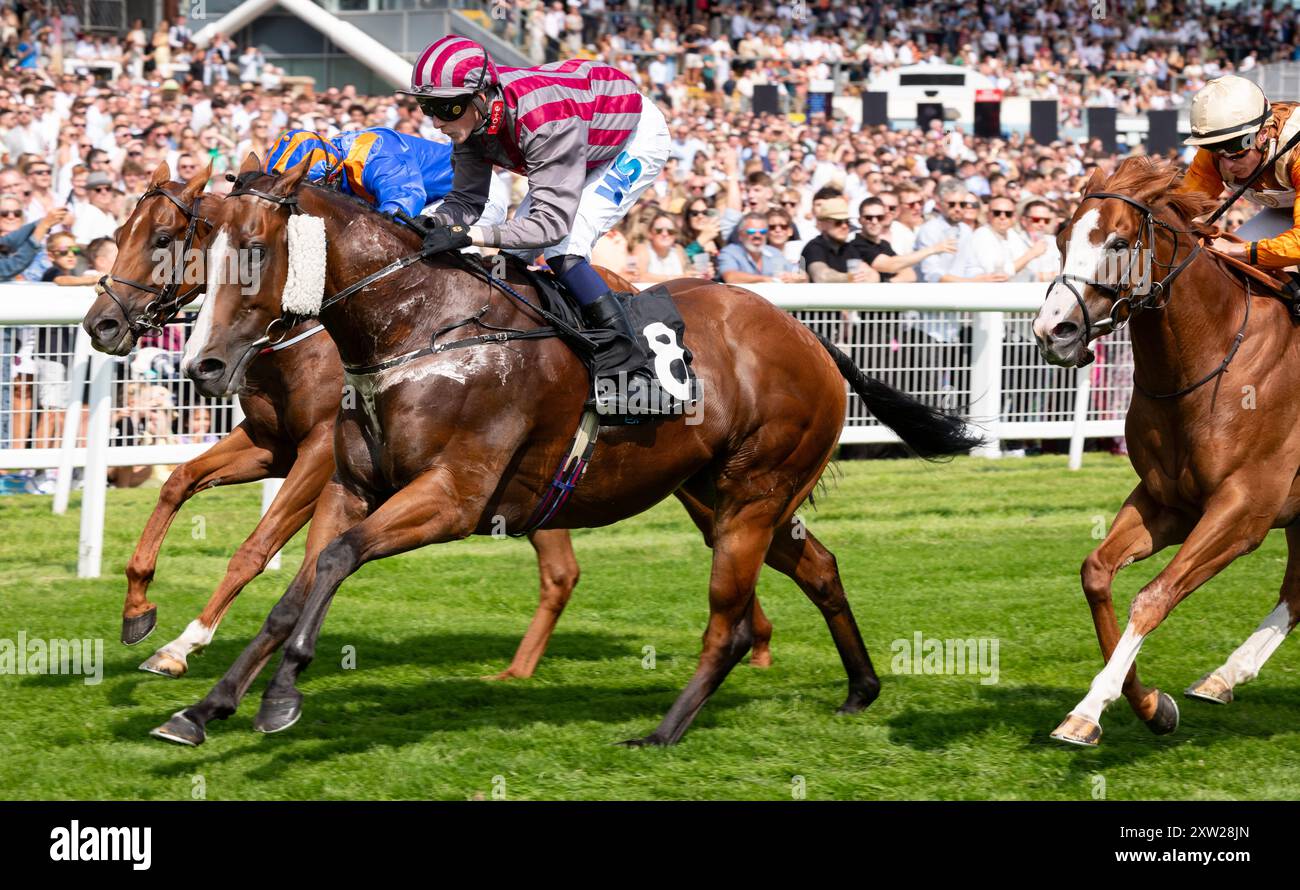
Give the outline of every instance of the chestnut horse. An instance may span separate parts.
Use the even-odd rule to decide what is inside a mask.
[[[567,345],[555,338],[479,343],[371,368],[427,346],[444,329],[461,338],[476,333],[467,319],[480,318],[490,330],[538,328],[533,291],[514,268],[507,271],[508,298],[485,271],[454,254],[408,265],[376,280],[393,258],[416,254],[421,237],[339,192],[304,184],[306,164],[277,177],[261,175],[256,156],[249,156],[209,247],[212,262],[248,250],[261,274],[255,289],[224,282],[208,293],[197,328],[203,332],[183,370],[212,397],[233,391],[291,298],[291,308],[325,299],[319,315],[337,345],[349,378],[368,394],[363,405],[342,408],[336,430],[336,471],[323,493],[312,531],[330,539],[314,562],[307,559],[256,637],[206,697],[152,732],[160,738],[191,745],[202,743],[208,721],[229,716],[274,651],[285,643],[281,663],[266,691],[254,727],[267,733],[285,729],[300,717],[302,698],[295,680],[311,661],[328,605],[343,580],[365,563],[426,545],[522,525],[546,491],[579,423],[590,387],[586,369]],[[766,300],[748,291],[693,279],[669,282],[703,388],[701,423],[690,425],[684,419],[603,430],[582,483],[548,525],[557,528],[596,527],[628,518],[675,493],[713,548],[708,624],[697,671],[654,733],[632,744],[673,744],[754,641],[754,586],[764,561],[791,577],[823,613],[849,679],[843,712],[857,712],[875,700],[880,685],[846,599],[834,558],[820,542],[791,521],[830,460],[846,415],[845,375],[877,415],[924,457],[966,451],[976,443],[959,421],[863,375],[845,356]],[[303,289],[315,269],[325,280]]]
[[[1059,236],[1064,271],[1052,284],[1033,325],[1041,353],[1051,363],[1073,368],[1091,361],[1090,341],[1127,322],[1131,330],[1135,389],[1126,419],[1127,450],[1140,481],[1124,503],[1104,540],[1082,563],[1082,583],[1106,664],[1086,696],[1051,735],[1061,741],[1093,747],[1101,736],[1101,711],[1123,693],[1140,719],[1157,735],[1175,731],[1180,716],[1172,696],[1139,682],[1135,664],[1142,643],[1180,601],[1239,557],[1257,548],[1271,528],[1286,528],[1289,557],[1278,605],[1226,662],[1185,690],[1189,697],[1227,704],[1237,684],[1252,680],[1300,617],[1300,485],[1300,401],[1295,398],[1300,342],[1286,307],[1276,299],[1257,295],[1200,244],[1206,230],[1190,221],[1216,205],[1214,200],[1177,191],[1179,170],[1171,164],[1141,157],[1125,160],[1110,178],[1094,173],[1069,224]],[[1121,635],[1112,604],[1112,581],[1119,569],[1181,542],[1175,558],[1131,602],[1128,624]],[[1140,250],[1150,250],[1151,286],[1127,278]]]
[[[142,663],[141,670],[180,678],[188,669],[187,658],[210,644],[219,623],[239,593],[308,520],[333,469],[333,429],[343,387],[343,369],[331,339],[310,320],[284,339],[287,344],[300,333],[309,335],[284,349],[267,350],[252,363],[238,396],[246,418],[228,435],[201,455],[177,467],[168,479],[127,567],[128,588],[123,610],[122,642],[132,646],[149,636],[156,626],[156,606],[146,598],[164,538],[180,507],[194,494],[214,487],[285,476],[284,485],[250,536],[233,555],[224,578],[201,613],[183,633]],[[96,349],[116,355],[128,354],[139,336],[168,324],[203,287],[202,248],[224,205],[219,196],[203,192],[210,172],[200,173],[183,186],[171,181],[166,162],[158,167],[147,190],[117,234],[119,253],[112,272],[99,284],[100,295],[82,322]],[[580,574],[567,531],[557,529],[528,535],[537,555],[541,586],[539,606],[511,662],[498,679],[531,677]],[[770,623],[762,619],[753,664],[769,664]],[[307,558],[312,560],[324,542],[308,535]],[[159,250],[170,252],[171,274],[158,268]],[[194,264],[178,259],[187,249],[197,251]],[[606,270],[598,270],[616,285],[629,286]]]

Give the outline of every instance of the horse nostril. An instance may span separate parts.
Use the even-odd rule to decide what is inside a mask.
[[[109,318],[104,318],[94,324],[92,332],[96,337],[102,341],[107,341],[114,337],[117,333],[120,326],[117,320]]]
[[[200,379],[209,380],[219,377],[223,373],[225,366],[225,362],[219,359],[213,358],[207,358],[198,362],[194,369],[194,376]]]
[[[1055,340],[1067,340],[1075,338],[1078,332],[1078,326],[1071,322],[1062,322],[1053,328],[1051,337]]]

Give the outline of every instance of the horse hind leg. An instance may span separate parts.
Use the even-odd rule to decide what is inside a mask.
[[[1300,526],[1287,526],[1288,561],[1277,605],[1263,620],[1251,636],[1233,652],[1222,666],[1205,675],[1185,691],[1186,697],[1222,704],[1230,703],[1234,697],[1234,687],[1255,679],[1265,663],[1281,644],[1300,618]]]
[[[710,618],[703,639],[703,647],[695,673],[656,729],[649,736],[624,742],[631,746],[676,744],[704,704],[753,644],[753,601],[755,588],[781,507],[768,502],[752,502],[716,511],[713,526],[713,561],[709,587]]]
[[[800,523],[779,530],[774,537],[767,556],[767,563],[792,579],[822,613],[848,676],[849,687],[846,699],[838,713],[856,713],[866,708],[878,697],[881,686],[847,599],[834,555]]]
[[[710,497],[705,483],[688,482],[674,493],[702,533],[706,546],[713,548],[714,510],[705,499]],[[763,610],[756,594],[753,599],[753,612],[752,616],[753,640],[749,663],[753,667],[764,669],[772,665],[771,642],[774,627]],[[769,556],[768,565],[772,564]]]
[[[547,647],[550,638],[580,578],[580,568],[573,550],[570,534],[566,529],[534,531],[527,536],[536,553],[540,583],[540,593],[538,606],[508,668],[498,674],[484,678],[493,680],[524,679],[531,677]]]

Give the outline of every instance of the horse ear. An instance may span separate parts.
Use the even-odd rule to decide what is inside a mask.
[[[188,202],[193,202],[205,189],[211,177],[212,171],[212,161],[198,174],[187,182],[185,187],[182,191],[182,198]]]
[[[1093,172],[1083,189],[1081,194],[1086,194],[1100,190],[1106,178],[1105,172],[1098,166]]]
[[[281,197],[285,197],[295,193],[302,181],[306,178],[311,165],[311,159],[307,158],[277,178],[270,190],[272,194]]]
[[[256,153],[250,152],[244,160],[239,170],[239,175],[242,176],[247,173],[254,172],[259,172],[261,169],[261,163]]]
[[[164,159],[158,166],[154,172],[150,184],[150,188],[156,188],[169,181],[171,177],[169,166]]]

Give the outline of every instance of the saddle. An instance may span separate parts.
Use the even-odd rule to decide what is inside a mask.
[[[636,389],[644,400],[633,398],[627,405],[628,413],[599,414],[600,426],[637,425],[692,413],[699,400],[700,385],[691,365],[693,355],[684,345],[685,325],[671,295],[662,284],[640,292],[618,295],[638,335],[637,349],[600,349],[615,336],[605,329],[585,327],[577,298],[552,273],[530,268],[524,261],[506,253],[507,258],[536,291],[548,311],[562,318],[569,327],[581,331],[583,340],[576,342],[557,326],[557,333],[583,361],[592,380],[593,394],[588,403],[589,408],[596,405],[595,393],[605,395],[620,387],[627,391],[630,378],[639,375],[650,384]]]

